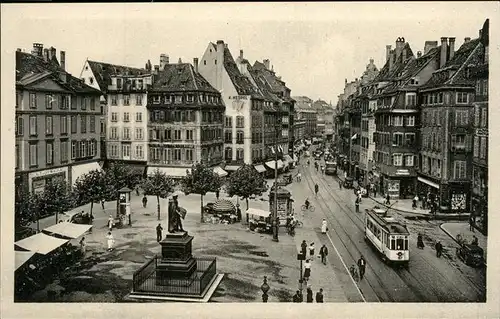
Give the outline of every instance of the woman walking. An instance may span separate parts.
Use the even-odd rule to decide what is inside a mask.
[[[308,281],[309,278],[311,274],[311,267],[312,265],[309,259],[307,259],[304,265],[304,280]]]
[[[110,230],[106,236],[107,240],[108,251],[112,251],[113,249],[113,248],[115,241],[113,236]]]
[[[324,219],[323,219],[321,227],[321,230],[322,234],[326,234],[327,230],[328,232],[327,221]]]

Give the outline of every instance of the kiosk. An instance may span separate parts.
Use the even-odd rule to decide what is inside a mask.
[[[131,225],[131,207],[130,209],[131,194],[132,190],[126,187],[122,188],[118,191],[119,195],[119,205],[117,214],[117,218],[119,218],[123,225],[127,224]]]
[[[275,206],[274,205],[275,189],[277,193],[277,215],[279,222],[279,226],[286,226],[287,220],[287,216],[292,213],[292,204],[293,200],[291,198],[291,193],[286,189],[282,187],[278,186],[277,188],[273,185],[270,191],[269,196],[269,202],[270,212],[274,213]]]

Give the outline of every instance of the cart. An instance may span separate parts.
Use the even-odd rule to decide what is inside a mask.
[[[479,246],[465,243],[461,243],[461,247],[457,248],[457,257],[463,261],[467,265],[473,267],[480,267],[484,265],[484,250],[481,248]]]
[[[254,231],[261,233],[267,233],[272,234],[271,213],[260,209],[249,208],[246,212],[249,223],[249,230]]]
[[[352,177],[346,177],[344,181],[344,187],[347,188],[353,188],[354,180]]]

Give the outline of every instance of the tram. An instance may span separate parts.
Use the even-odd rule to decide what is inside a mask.
[[[325,174],[328,175],[337,175],[337,163],[332,161],[326,161],[325,166]]]
[[[387,214],[387,210],[376,207],[366,211],[365,218],[365,240],[372,244],[372,245],[380,254],[383,261],[387,263],[398,264],[408,267],[409,259],[409,232],[406,226]]]

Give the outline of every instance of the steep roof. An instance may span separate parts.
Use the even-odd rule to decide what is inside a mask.
[[[187,63],[180,63],[178,64],[167,64],[164,69],[159,72],[153,84],[151,89],[155,91],[168,92],[197,91],[219,93],[216,89],[212,87],[206,79],[200,74],[196,72],[191,64]]]
[[[473,84],[472,80],[464,78],[462,75],[464,71],[462,67],[466,62],[478,46],[481,45],[480,39],[474,39],[462,45],[455,53],[452,59],[451,59],[440,69],[435,71],[427,83],[422,86],[423,89],[440,86],[455,85],[463,85],[467,86]]]
[[[59,66],[59,62],[54,57],[52,60],[46,61],[42,58],[29,53],[16,51],[16,85],[24,86],[46,77],[51,77],[51,79],[66,89],[74,93],[78,93],[101,94],[101,92],[87,85],[77,78],[73,76]],[[61,79],[65,76],[65,80]]]
[[[389,81],[397,76],[403,69],[408,61],[409,61],[411,57],[414,57],[413,51],[411,49],[410,44],[406,42],[399,55],[395,57],[393,68],[391,71],[389,67],[390,61],[386,61],[385,65],[380,71],[378,75],[374,78],[373,82],[381,82],[389,80]],[[403,61],[403,53],[402,55],[403,50],[406,50],[406,57],[407,57],[405,61]],[[392,53],[395,54],[397,53]]]
[[[224,62],[223,60],[224,67],[230,78],[236,90],[239,95],[249,95],[258,97],[262,97],[261,96],[258,91],[247,77],[241,74],[228,48],[224,48]]]
[[[141,75],[150,73],[146,70],[141,68],[136,68],[119,65],[102,62],[87,60],[90,67],[101,90],[106,91],[108,87],[111,83],[111,76],[119,74],[126,75]]]
[[[280,92],[291,91],[280,78],[276,76],[275,72],[266,68],[264,64],[258,61],[255,61],[253,67],[259,73],[264,77],[271,88],[272,92],[276,94],[276,93]],[[297,102],[292,98],[291,98],[284,96],[279,96],[279,100],[287,102]]]

